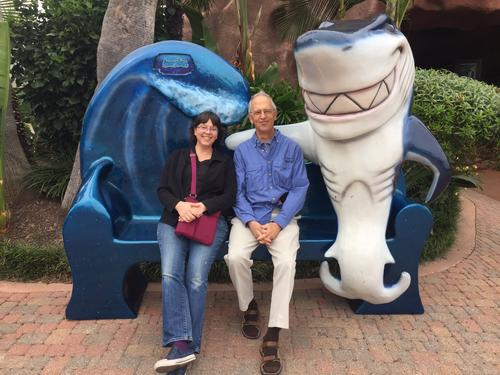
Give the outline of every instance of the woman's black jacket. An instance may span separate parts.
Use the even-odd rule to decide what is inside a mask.
[[[197,200],[203,203],[207,209],[206,213],[211,214],[221,209],[223,216],[233,216],[232,206],[234,205],[236,197],[236,179],[233,161],[231,157],[214,148],[211,159],[207,162],[208,166],[206,171],[201,178],[197,178]],[[191,172],[190,149],[181,149],[172,152],[162,173],[157,193],[160,201],[164,207],[161,222],[175,226],[179,217],[175,207],[177,203],[189,195],[191,182]],[[197,169],[200,170],[200,164],[197,160]]]

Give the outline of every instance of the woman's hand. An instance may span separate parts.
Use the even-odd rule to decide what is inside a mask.
[[[199,202],[197,203],[191,203],[191,212],[198,218],[202,216],[203,214],[207,209],[205,205],[203,203]]]
[[[190,222],[196,219],[197,217],[193,211],[193,207],[191,207],[195,204],[188,202],[180,201],[176,204],[175,208],[179,214],[179,221],[188,222]]]

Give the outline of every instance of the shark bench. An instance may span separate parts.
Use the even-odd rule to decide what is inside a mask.
[[[156,195],[161,170],[172,150],[189,146],[188,130],[193,116],[202,111],[210,109],[219,114],[224,124],[234,124],[246,115],[249,88],[245,80],[235,69],[215,54],[199,46],[187,42],[167,41],[144,47],[129,55],[116,66],[98,88],[86,112],[80,145],[82,185],[64,223],[63,232],[65,250],[71,267],[73,282],[72,294],[66,310],[67,319],[93,319],[136,318],[147,283],[139,267],[140,262],[160,262],[160,257],[156,234],[157,225],[162,209]],[[418,264],[421,250],[432,226],[432,215],[426,207],[409,201],[404,195],[404,182],[401,178],[394,194],[386,235],[387,244],[396,263],[387,265],[384,274],[384,283],[395,283],[403,270],[411,274],[411,286],[394,302],[377,305],[358,300],[350,301],[356,313],[423,313],[418,287]],[[301,212],[299,260],[325,260],[324,253],[336,239],[337,220],[318,166],[308,163],[307,170],[310,181],[310,187],[304,208]],[[270,260],[270,256],[262,246],[253,255],[254,260]],[[218,260],[227,252],[227,243],[220,248]]]

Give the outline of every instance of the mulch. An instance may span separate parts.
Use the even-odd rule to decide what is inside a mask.
[[[54,246],[62,246],[63,242],[62,235],[62,227],[66,213],[61,208],[61,202],[58,200],[51,200],[31,192],[22,192],[12,201],[7,204],[11,215],[7,232],[2,239],[31,244]]]

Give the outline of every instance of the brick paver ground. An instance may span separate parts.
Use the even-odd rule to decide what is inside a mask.
[[[424,315],[388,316],[361,316],[353,314],[345,301],[325,291],[318,280],[298,282],[291,306],[291,330],[281,334],[281,355],[285,362],[284,374],[500,374],[500,202],[470,190],[464,195],[476,205],[476,239],[474,251],[453,267],[421,278],[421,293],[426,311]],[[69,297],[69,291],[43,291],[27,293],[0,293],[0,374],[153,374],[153,363],[165,353],[159,344],[161,328],[160,291],[149,290],[146,294],[139,317],[133,320],[69,321],[64,320],[64,309]],[[203,352],[188,374],[259,374],[258,341],[245,340],[239,333],[240,316],[237,310],[235,294],[230,287],[212,288],[209,293]],[[264,313],[268,311],[270,295],[269,284],[261,285],[256,296]]]

